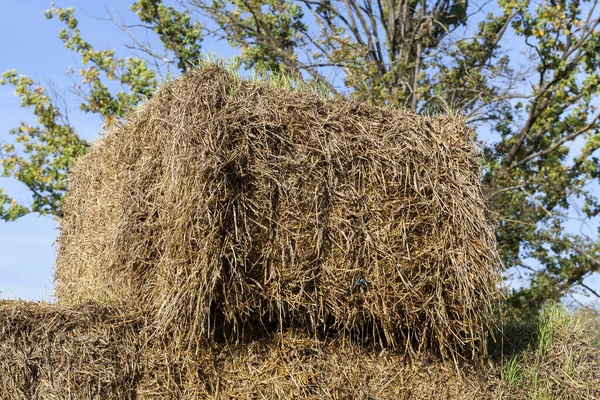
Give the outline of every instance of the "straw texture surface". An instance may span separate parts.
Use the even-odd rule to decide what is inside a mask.
[[[310,335],[338,334],[385,348],[396,348],[413,355],[430,348],[445,358],[478,358],[484,356],[494,301],[498,296],[498,275],[493,231],[487,220],[479,178],[480,166],[469,131],[461,118],[419,116],[392,109],[372,107],[339,99],[325,100],[314,94],[280,89],[267,84],[240,79],[216,65],[195,71],[166,85],[126,123],[110,131],[70,173],[70,191],[65,201],[56,271],[58,301],[65,304],[89,299],[147,305],[160,332],[170,332],[193,348],[214,339],[243,340],[290,328],[303,329]]]
[[[68,307],[20,302],[0,302],[0,398],[9,400],[118,399],[327,399],[485,399],[499,398],[526,399],[522,392],[504,386],[495,376],[487,377],[467,366],[459,376],[453,368],[446,368],[434,359],[424,357],[410,363],[400,355],[379,351],[338,339],[323,341],[298,333],[288,332],[281,336],[266,338],[247,344],[210,346],[197,352],[185,351],[168,340],[152,335],[146,319],[130,310],[91,304]]]

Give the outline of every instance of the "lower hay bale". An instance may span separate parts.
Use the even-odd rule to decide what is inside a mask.
[[[383,400],[412,399],[529,399],[532,395],[518,386],[507,386],[500,378],[502,364],[481,371],[468,364],[460,365],[460,372],[431,355],[424,355],[411,359],[396,351],[380,350],[374,345],[364,346],[341,337],[319,340],[302,332],[286,331],[271,337],[244,343],[222,344],[191,350],[179,346],[176,338],[157,335],[154,328],[140,310],[95,304],[68,307],[33,303],[2,301],[0,305],[0,400],[91,399],[282,399],[286,398],[319,399],[379,399]],[[544,384],[552,382],[551,398],[578,399],[595,399],[600,395],[600,386],[594,384],[597,380],[581,380],[587,376],[567,376],[562,371],[570,360],[564,359],[557,365],[550,359],[548,365],[538,366]],[[597,360],[585,364],[590,368],[597,365]],[[546,369],[552,365],[558,367],[549,374]],[[574,343],[572,339],[565,341],[566,345]]]
[[[72,307],[63,307],[45,304],[5,301],[0,301],[0,399],[14,400],[53,399],[135,399],[136,383],[140,372],[135,362],[137,348],[138,320],[129,313],[123,313],[117,309],[91,304]]]
[[[77,399],[267,399],[296,398],[317,399],[328,398],[339,399],[372,398],[388,399],[415,398],[431,399],[444,398],[468,399],[491,398],[505,390],[496,379],[486,382],[478,372],[467,369],[464,376],[459,376],[453,368],[446,369],[443,364],[432,362],[411,365],[403,356],[372,351],[351,342],[336,340],[325,342],[300,334],[288,332],[274,338],[234,345],[221,345],[190,352],[161,337],[153,336],[144,317],[133,311],[93,304],[71,307],[31,303],[2,301],[0,307],[0,400]]]
[[[171,330],[190,345],[220,337],[228,340],[267,334],[289,327],[305,327],[312,333],[335,332],[415,354],[430,348],[447,358],[483,358],[499,282],[493,230],[487,220],[479,179],[480,166],[468,129],[459,117],[428,117],[336,99],[324,100],[314,94],[293,92],[238,78],[216,65],[189,73],[165,86],[124,124],[111,130],[69,174],[69,192],[65,200],[56,271],[58,302],[75,303],[89,298],[147,305],[163,333]]]
[[[162,345],[149,352],[146,364],[153,366],[152,372],[145,374],[151,384],[144,384],[139,394],[141,398],[151,397],[168,398],[174,394],[173,382],[178,382],[177,391],[178,398],[235,399],[348,399],[376,399],[387,400],[410,399],[527,399],[526,393],[517,388],[507,386],[494,374],[486,375],[474,368],[464,364],[460,373],[431,356],[422,356],[412,360],[397,353],[378,350],[372,346],[364,347],[352,341],[337,339],[322,341],[298,332],[289,331],[277,336],[240,344],[215,346],[197,356],[175,350],[170,345]],[[174,358],[156,357],[159,353],[177,354]]]
[[[441,395],[457,398],[471,399],[494,394],[487,386],[478,387],[471,384],[452,369],[446,370],[441,363],[413,369],[400,355],[382,355],[352,343],[337,340],[325,342],[290,332],[271,338],[243,344],[214,346],[193,352],[178,347],[177,342],[153,335],[144,316],[136,311],[90,303],[71,307],[34,303],[1,301],[0,309],[0,399],[172,399],[176,398],[247,399],[256,398],[275,399],[297,397],[317,400],[327,396],[335,399],[368,398],[396,399],[405,397],[437,398]],[[482,383],[477,373],[473,371],[476,384]]]

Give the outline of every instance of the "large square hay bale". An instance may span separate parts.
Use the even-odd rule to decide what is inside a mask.
[[[480,166],[469,130],[461,118],[420,116],[389,108],[372,107],[339,99],[326,101],[315,94],[279,89],[267,84],[239,79],[219,66],[212,66],[194,71],[166,85],[126,123],[111,130],[70,172],[70,190],[65,202],[56,272],[58,300],[65,303],[88,299],[138,302],[155,311],[156,325],[164,331],[173,330],[195,344],[214,336],[237,338],[291,326],[304,327],[314,333],[333,331],[413,352],[432,347],[444,355],[482,356],[498,290],[498,274],[493,231],[488,221],[479,179]]]

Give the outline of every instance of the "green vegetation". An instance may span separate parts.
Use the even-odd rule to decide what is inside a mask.
[[[592,335],[592,344],[596,347],[600,348],[600,303],[597,302],[590,307],[581,307],[576,311],[575,316],[586,322],[588,329]]]
[[[600,348],[594,341],[595,335],[593,331],[592,320],[582,315],[572,315],[559,304],[549,303],[543,307],[538,317],[531,323],[517,322],[508,323],[504,328],[503,340],[494,345],[492,357],[496,359],[502,380],[508,384],[525,390],[531,399],[585,398],[592,386],[600,384],[600,375],[597,370],[600,359]]]
[[[587,290],[583,280],[600,269],[600,245],[596,236],[564,229],[569,217],[575,212],[574,200],[581,206],[581,218],[588,220],[599,217],[600,205],[594,188],[599,179],[600,117],[596,106],[600,88],[598,49],[600,45],[600,23],[596,2],[568,0],[547,1],[537,5],[527,0],[499,0],[488,14],[463,1],[308,1],[275,0],[263,1],[185,0],[175,7],[158,0],[137,0],[130,5],[144,31],[155,35],[160,46],[154,49],[139,39],[140,30],[115,23],[131,37],[130,46],[138,56],[120,57],[121,49],[100,49],[88,42],[72,8],[53,7],[45,16],[62,24],[58,39],[81,58],[78,70],[70,72],[80,80],[73,89],[79,94],[81,112],[100,115],[104,122],[98,129],[109,128],[151,95],[163,77],[190,70],[202,57],[203,37],[219,37],[240,51],[239,65],[258,74],[276,74],[314,85],[329,93],[375,104],[401,107],[424,114],[453,109],[467,116],[479,130],[485,164],[483,180],[497,232],[501,259],[508,275],[524,273],[529,284],[509,295],[507,302],[514,313],[528,319],[548,300],[559,300],[575,290]],[[21,204],[0,189],[0,218],[11,221],[29,213],[61,217],[61,202],[67,187],[65,178],[70,165],[90,147],[69,122],[59,99],[52,96],[47,88],[14,70],[3,73],[2,84],[13,86],[23,105],[37,116],[37,125],[24,123],[12,130],[1,151],[2,176],[16,178],[31,190],[32,202]],[[525,58],[509,52],[516,43],[524,43]],[[297,86],[291,80],[284,85]]]

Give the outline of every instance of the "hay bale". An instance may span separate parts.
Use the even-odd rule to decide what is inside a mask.
[[[469,132],[461,118],[420,116],[388,108],[376,108],[339,99],[325,100],[314,94],[295,92],[237,78],[218,66],[209,66],[167,84],[125,124],[112,129],[70,172],[70,191],[64,203],[56,271],[56,293],[60,303],[73,303],[86,299],[121,301],[147,305],[161,330],[171,330],[188,343],[202,343],[213,337],[241,338],[291,327],[305,327],[312,333],[338,333],[414,353],[432,348],[446,357],[477,357],[485,355],[487,333],[492,320],[492,305],[498,294],[498,275],[492,228],[488,223],[479,180],[480,167]]]
[[[46,304],[0,301],[0,398],[13,400],[52,399],[134,399],[139,372],[137,363],[129,363],[136,355],[138,325],[129,313],[113,308],[90,304],[73,307],[63,307]]]
[[[154,359],[155,367],[152,373],[146,375],[152,385],[142,384],[138,393],[144,399],[149,392],[160,398],[173,398],[174,391],[172,381],[179,381],[178,398],[235,399],[361,399],[377,399],[386,400],[409,399],[524,399],[529,398],[524,390],[507,386],[493,373],[484,374],[469,366],[464,366],[459,374],[454,368],[447,368],[433,357],[420,357],[411,361],[399,354],[377,351],[339,338],[323,341],[295,332],[288,331],[283,335],[242,344],[216,346],[198,358],[181,356],[174,359]],[[588,394],[597,392],[589,389]]]
[[[274,399],[289,398],[318,399],[328,398],[339,399],[372,398],[393,400],[407,398],[432,399],[447,398],[458,399],[527,398],[521,390],[505,387],[495,375],[485,376],[467,366],[460,374],[429,358],[420,359],[411,364],[401,355],[377,351],[340,339],[322,341],[294,332],[249,343],[208,347],[195,352],[185,351],[165,338],[154,336],[143,316],[135,310],[90,304],[68,307],[54,305],[4,301],[0,306],[0,398],[13,400],[84,399]]]

